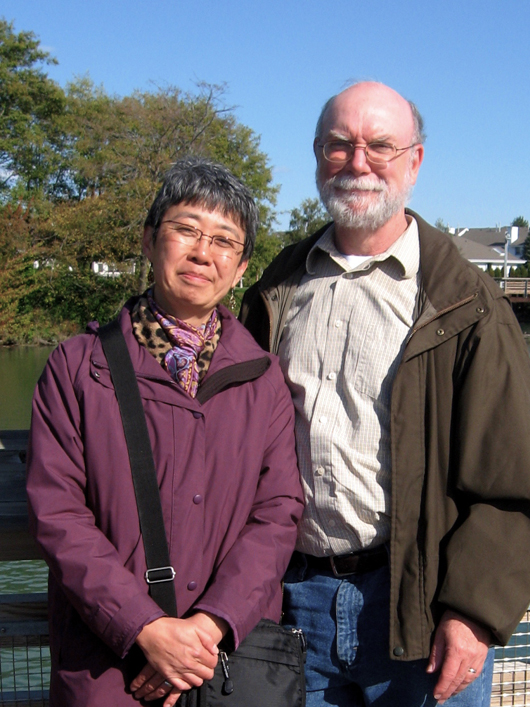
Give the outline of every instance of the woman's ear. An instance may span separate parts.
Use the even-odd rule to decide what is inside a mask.
[[[235,287],[245,272],[247,268],[249,260],[247,259],[241,261],[237,268],[235,276],[231,286],[232,288]]]
[[[150,226],[146,226],[144,229],[142,241],[142,253],[152,262],[152,256],[154,245],[153,237],[154,229]]]

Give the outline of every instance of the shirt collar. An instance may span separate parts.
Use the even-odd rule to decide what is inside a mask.
[[[364,270],[367,264],[373,264],[384,261],[392,257],[399,265],[403,279],[409,279],[415,277],[419,270],[420,263],[419,234],[416,220],[412,216],[407,215],[409,225],[402,235],[383,253],[373,256],[356,268],[351,268],[344,256],[337,250],[334,240],[334,224],[330,225],[311,249],[306,258],[306,269],[308,274],[312,275],[316,274],[316,269],[319,252],[327,253],[330,257],[346,271]]]

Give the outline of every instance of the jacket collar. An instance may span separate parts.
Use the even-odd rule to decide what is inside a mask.
[[[414,218],[418,224],[420,244],[420,262],[425,290],[434,307],[438,310],[444,309],[450,303],[465,299],[473,288],[479,287],[479,274],[474,271],[474,267],[464,260],[448,236],[431,226],[412,210],[406,209],[406,213]],[[329,222],[311,236],[296,244],[286,248],[281,262],[266,269],[261,280],[260,289],[263,291],[281,284],[296,272],[300,267],[304,266],[309,253],[321,237],[334,222]]]
[[[429,301],[437,313],[453,306],[477,293],[480,288],[480,276],[476,269],[461,256],[450,237],[431,226],[417,214],[407,209],[408,214],[412,215],[418,223],[420,238],[420,258],[423,287]]]
[[[179,405],[192,409],[202,404],[222,390],[234,384],[247,382],[258,378],[266,372],[271,364],[271,360],[256,343],[252,337],[226,308],[220,304],[218,309],[222,324],[221,337],[208,371],[195,399],[189,397],[176,383],[144,346],[139,345],[133,332],[130,314],[137,300],[136,296],[130,299],[119,314],[118,319],[125,338],[133,366],[137,375],[143,397],[157,399],[171,404],[175,404],[175,392],[179,397]],[[99,340],[95,344],[92,359],[99,369],[109,369]],[[90,330],[96,331],[96,327],[91,325]]]
[[[435,347],[476,323],[487,315],[493,304],[493,300],[503,298],[503,293],[488,276],[462,257],[449,237],[431,226],[412,211],[407,211],[418,221],[420,237],[420,258],[422,273],[420,312],[415,322],[403,357],[405,361],[426,350]]]
[[[420,264],[422,279],[415,322],[405,354],[405,359],[421,350],[438,345],[444,340],[481,319],[489,310],[493,300],[505,297],[501,291],[490,278],[462,257],[450,237],[431,226],[412,210],[406,209],[406,213],[415,218],[418,224],[420,247]],[[258,287],[266,300],[276,297],[275,290],[286,288],[292,292],[304,273],[307,255],[331,224],[328,223],[310,237],[285,249],[264,273]],[[446,328],[441,326],[427,327],[431,322],[437,321],[445,314],[459,309],[459,317],[451,316],[451,324]],[[415,336],[417,331],[421,331],[422,337]],[[285,307],[290,301],[287,296]]]

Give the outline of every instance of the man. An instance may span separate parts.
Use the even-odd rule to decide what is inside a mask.
[[[506,643],[530,600],[530,523],[527,515],[530,492],[530,364],[524,341],[507,299],[488,277],[461,258],[451,240],[405,208],[424,157],[422,120],[415,106],[385,85],[365,81],[350,87],[326,103],[318,123],[314,145],[318,191],[334,222],[308,239],[283,251],[246,295],[240,317],[263,347],[279,354],[296,408],[297,450],[307,505],[299,530],[297,549],[285,582],[285,620],[306,630],[309,646],[307,662],[308,705],[365,705],[413,707],[447,701],[447,705],[489,705],[493,656],[491,643]]]

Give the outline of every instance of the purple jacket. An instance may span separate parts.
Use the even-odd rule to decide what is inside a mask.
[[[281,608],[280,582],[295,544],[296,524],[302,512],[302,495],[295,456],[292,402],[276,358],[264,353],[228,311],[221,307],[222,335],[202,385],[203,401],[189,398],[133,336],[128,303],[119,318],[130,352],[144,406],[155,461],[172,564],[176,570],[175,587],[179,617],[194,609],[205,609],[229,622],[236,646],[263,616],[278,621]],[[138,704],[124,689],[146,661],[133,641],[143,626],[164,614],[149,596],[144,576],[146,566],[126,445],[119,411],[106,360],[94,327],[61,345],[52,354],[35,392],[27,468],[30,526],[50,567],[49,597],[52,662],[51,705],[116,706]]]

